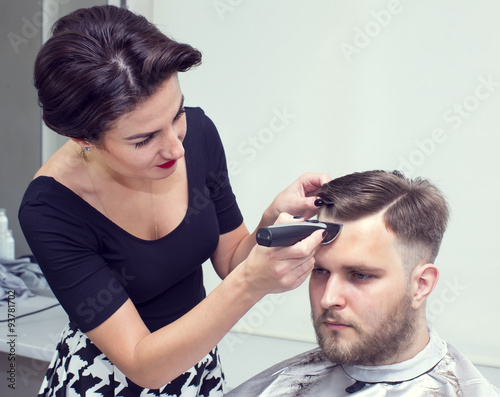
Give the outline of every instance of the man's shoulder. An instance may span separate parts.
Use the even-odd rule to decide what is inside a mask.
[[[287,368],[303,368],[305,367],[310,368],[316,366],[322,366],[326,363],[331,366],[331,363],[328,359],[324,354],[321,348],[317,347],[317,348],[307,351],[285,360],[270,368],[276,367]]]
[[[447,348],[447,353],[443,361],[440,363],[443,367],[445,376],[449,378],[451,373],[455,376],[450,376],[455,380],[457,388],[460,389],[464,396],[500,396],[500,390],[486,379],[470,360],[469,358],[452,345],[446,342]],[[453,367],[453,370],[448,370]]]
[[[315,348],[285,360],[270,367],[251,378],[226,395],[229,397],[236,396],[241,397],[258,395],[263,390],[279,375],[290,376],[294,376],[299,374],[319,372],[333,365],[326,357],[323,353],[320,348]]]

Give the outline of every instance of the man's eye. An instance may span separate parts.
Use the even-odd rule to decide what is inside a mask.
[[[373,276],[368,274],[360,273],[354,273],[353,276],[355,280],[364,281],[368,280],[373,278]]]
[[[328,273],[328,271],[324,269],[320,268],[314,268],[312,272],[316,275],[324,275]]]
[[[146,145],[147,144],[153,139],[154,135],[154,134],[149,136],[144,140],[135,144],[135,148],[139,148]]]

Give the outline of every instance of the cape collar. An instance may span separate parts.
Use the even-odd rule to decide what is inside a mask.
[[[430,371],[443,359],[447,352],[447,348],[446,344],[435,331],[429,329],[430,340],[424,349],[412,358],[406,361],[396,364],[379,366],[341,365],[330,362],[319,348],[303,354],[300,357],[274,373],[273,375],[290,376],[294,377],[299,375],[316,376],[324,376],[327,372],[331,372],[337,367],[341,367],[346,374],[354,380],[363,383],[398,383],[414,379]]]
[[[445,342],[440,338],[434,330],[429,329],[430,340],[424,349],[412,358],[403,362],[389,365],[377,366],[341,365],[346,374],[355,380],[367,383],[398,383],[414,379],[432,370],[446,355],[447,349]]]

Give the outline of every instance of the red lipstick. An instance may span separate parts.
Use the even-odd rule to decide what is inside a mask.
[[[163,169],[171,168],[176,162],[176,160],[172,160],[170,161],[165,163],[161,165],[156,166]]]

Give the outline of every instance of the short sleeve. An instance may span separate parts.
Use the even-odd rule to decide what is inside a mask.
[[[204,121],[206,144],[209,156],[208,164],[207,185],[210,192],[210,196],[215,206],[220,232],[222,234],[232,231],[241,225],[243,221],[243,217],[237,203],[236,198],[232,190],[228,173],[226,158],[222,142],[216,127],[210,118],[204,115]]]
[[[105,261],[99,254],[99,241],[88,226],[68,211],[68,204],[72,199],[64,200],[60,195],[37,193],[35,197],[30,197],[31,189],[42,181],[35,180],[28,189],[19,211],[19,219],[21,227],[34,256],[54,294],[71,320],[84,332],[93,329],[110,317],[129,298],[118,277],[107,265]],[[78,207],[74,207],[74,212],[78,212]]]

